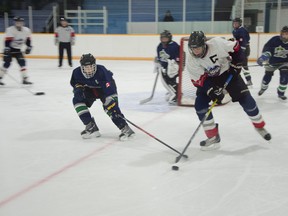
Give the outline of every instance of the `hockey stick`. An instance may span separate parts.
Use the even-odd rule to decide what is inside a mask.
[[[25,88],[24,87],[25,90],[32,94],[37,96],[44,95],[45,95],[45,92],[34,92],[29,89]],[[8,77],[14,81],[18,84],[20,83],[14,78],[14,77],[7,73]]]
[[[157,69],[156,74],[157,72],[155,79],[152,91],[151,96],[147,98],[140,101],[140,104],[143,104],[148,102],[152,100],[155,92],[157,81],[159,76],[159,72],[157,68],[156,71]]]
[[[272,65],[268,64],[270,63],[264,64],[262,66],[258,64],[252,65],[248,65],[248,67],[260,67],[264,66],[262,67],[268,66],[275,67],[286,63],[288,62],[279,62],[281,63],[270,64]]]
[[[143,129],[127,119],[128,118],[122,117],[121,118],[125,120],[132,125],[143,132],[159,142],[167,147],[180,155],[182,153],[180,152],[164,142],[159,139],[153,135]],[[182,156],[185,158],[188,158],[188,156],[183,154]]]
[[[185,147],[180,155],[176,158],[175,163],[178,163],[181,159],[184,154],[191,143],[193,139],[206,119],[207,119],[210,114],[212,110],[215,106],[217,104],[217,100],[218,99],[214,100],[212,104],[208,110],[205,115],[202,119],[198,126],[189,140]],[[222,93],[226,88],[227,86],[231,80],[233,76],[234,75],[230,74],[225,83],[222,89]],[[172,170],[178,170],[179,168],[177,166],[173,165],[172,168]]]

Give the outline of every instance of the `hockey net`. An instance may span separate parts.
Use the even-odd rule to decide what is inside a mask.
[[[196,94],[196,87],[192,84],[189,73],[186,69],[186,61],[187,55],[189,55],[188,47],[188,43],[189,37],[182,37],[180,41],[180,54],[179,59],[180,57],[179,64],[179,70],[178,99],[178,105],[181,106],[194,106],[195,102]]]

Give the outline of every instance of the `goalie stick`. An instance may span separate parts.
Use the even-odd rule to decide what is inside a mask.
[[[34,92],[29,89],[25,88],[22,89],[24,89],[30,93],[31,94],[36,96],[45,95],[45,92]],[[18,84],[20,83],[14,78],[14,77],[7,73],[8,77],[14,81]]]
[[[140,104],[143,104],[148,102],[152,100],[155,92],[156,86],[158,80],[159,74],[160,73],[157,68],[153,70],[156,71],[156,75],[153,87],[152,92],[150,96],[150,97],[147,98],[140,101]]]
[[[202,119],[198,126],[189,140],[185,147],[180,155],[176,158],[175,163],[178,163],[181,159],[184,154],[191,143],[193,139],[206,119],[207,119],[210,114],[212,110],[215,106],[217,102],[217,98],[216,100],[214,100],[212,104],[208,110],[205,115]],[[234,75],[230,74],[225,83],[223,87],[222,91],[225,90],[227,86],[233,77],[233,76]],[[179,169],[176,165],[172,166],[172,170],[177,170]]]

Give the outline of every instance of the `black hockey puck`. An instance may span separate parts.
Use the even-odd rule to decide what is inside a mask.
[[[172,168],[172,170],[177,171],[179,170],[179,167],[175,165],[173,165]]]
[[[40,96],[41,95],[45,95],[45,92],[36,92],[34,95]]]

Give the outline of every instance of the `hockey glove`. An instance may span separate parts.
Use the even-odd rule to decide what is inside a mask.
[[[32,49],[32,47],[30,46],[28,46],[25,51],[25,54],[30,54]]]
[[[240,73],[242,68],[242,64],[241,63],[237,63],[235,64],[231,62],[230,65],[229,72],[234,75],[238,76]]]
[[[6,55],[10,55],[11,53],[11,48],[9,47],[5,47],[4,50],[3,54]]]
[[[170,60],[172,59],[167,59],[168,63],[167,72],[168,77],[172,78],[176,76],[177,74],[178,76],[179,66],[178,64],[174,59]]]
[[[267,64],[270,58],[270,55],[267,53],[263,53],[257,60],[257,64],[261,66],[263,66],[263,64]]]
[[[105,98],[105,104],[104,102],[103,107],[105,111],[110,118],[118,118],[118,112],[119,114],[118,109],[119,111],[118,104],[118,95],[116,94],[112,94],[114,95],[111,95]]]
[[[74,97],[80,100],[84,100],[86,98],[85,93],[85,86],[78,84],[76,84],[74,90],[73,89],[74,95]]]
[[[157,73],[159,72],[159,71],[162,67],[157,57],[155,57],[154,60],[154,71],[152,72]]]
[[[209,90],[208,88],[207,95],[210,97],[212,101],[216,101],[218,103],[216,104],[221,104],[222,99],[223,101],[224,96],[223,89],[218,87],[218,86],[214,87],[211,87]]]

